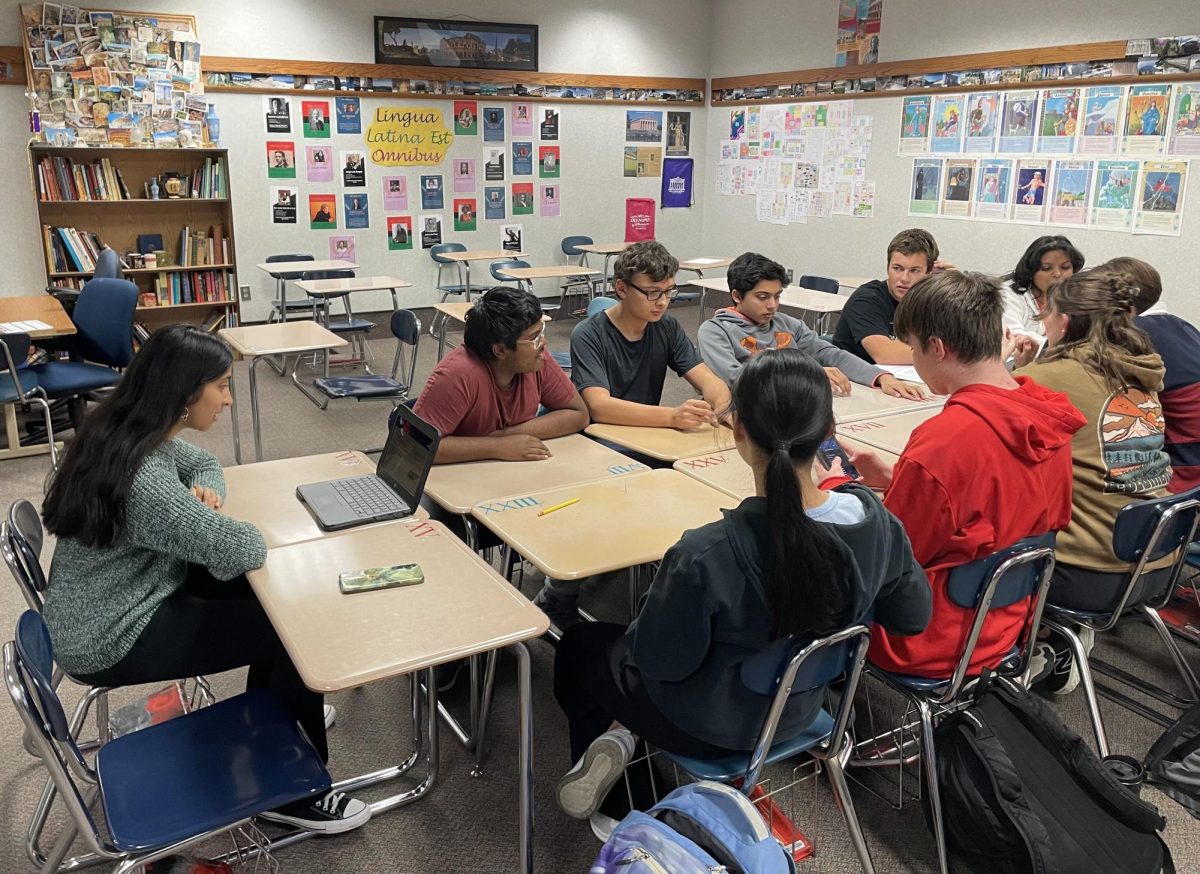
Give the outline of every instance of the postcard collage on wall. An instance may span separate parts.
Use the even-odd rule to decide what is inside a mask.
[[[1090,228],[1146,234],[1180,235],[1190,158],[1200,156],[1200,84],[1105,85],[904,97],[898,154],[913,157],[909,195],[909,214]]]
[[[368,172],[360,97],[351,96],[306,99],[272,94],[262,99],[266,134],[265,159],[268,179],[280,181],[270,191],[271,222],[280,225],[308,224],[310,230],[351,231],[370,228],[371,202],[379,206],[389,251],[412,250],[417,241],[424,250],[446,241],[446,208],[450,208],[450,225],[455,233],[480,231],[480,221],[502,221],[535,213],[545,218],[561,215],[560,110],[523,103],[479,109],[476,101],[454,101],[452,122],[455,143],[474,137],[483,141],[478,158],[458,154],[446,156],[450,174],[423,172],[412,179],[398,168],[378,168],[379,178]],[[356,235],[346,233],[329,236],[330,259],[356,260]],[[506,223],[498,227],[500,249],[522,251],[523,225]],[[354,146],[332,146],[333,134],[354,136]],[[304,196],[299,189],[300,179],[313,184]],[[338,186],[341,191],[321,190]]]
[[[693,206],[694,160],[689,157],[691,137],[691,111],[668,111],[664,128],[664,112],[659,110],[625,110],[625,143],[623,154],[623,176],[629,178],[661,178],[661,206],[665,208]],[[664,158],[664,132],[666,136]]]

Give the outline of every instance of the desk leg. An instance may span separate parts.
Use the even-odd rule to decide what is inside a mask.
[[[471,302],[471,264],[469,260],[461,263],[463,263],[465,267],[465,299],[468,303]]]
[[[699,307],[699,316],[698,327],[704,323],[705,319],[705,301],[707,289],[702,286],[697,286],[700,288]],[[698,280],[703,280],[703,272],[700,270],[695,270]]]
[[[250,362],[248,370],[248,376],[255,454],[255,462],[262,462],[260,415],[258,401],[257,379],[256,370],[258,364],[262,359],[258,357],[253,357]]]
[[[533,801],[532,722],[533,718],[532,705],[531,663],[528,648],[522,643],[517,643],[509,647],[517,658],[518,674],[519,740],[518,756],[519,762],[519,873],[532,874],[533,868],[532,841],[534,824]]]
[[[4,426],[7,442],[7,448],[0,450],[0,460],[33,456],[50,453],[50,445],[40,443],[21,447],[20,434],[16,413],[16,406],[12,403],[4,403]]]
[[[234,447],[235,463],[241,465],[242,461],[238,406],[238,400],[236,392],[236,379],[231,375],[229,382],[231,401],[230,413]]]

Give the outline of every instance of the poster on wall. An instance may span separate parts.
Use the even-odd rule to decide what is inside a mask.
[[[454,101],[453,105],[454,119],[454,132],[456,136],[477,136],[478,130],[477,103],[473,101]]]
[[[364,229],[369,227],[368,198],[367,193],[343,194],[344,210],[344,228],[349,229]]]
[[[1140,167],[1136,160],[1102,160],[1098,162],[1093,196],[1089,213],[1089,225],[1097,228],[1128,231],[1132,229],[1134,202]]]
[[[523,231],[523,225],[519,224],[506,224],[501,226],[500,233],[500,244],[503,251],[515,253],[522,253]]]
[[[978,160],[971,158],[951,158],[946,160],[941,211],[943,215],[955,217],[969,217],[971,213],[971,199]]]
[[[268,96],[264,95],[263,99],[266,133],[287,134],[292,133],[291,118],[291,102],[289,98],[280,96]]]
[[[384,176],[382,180],[384,193],[383,204],[384,211],[402,211],[408,209],[407,186],[406,176]]]
[[[505,126],[504,117],[504,109],[499,107],[485,107],[483,111],[483,141],[488,142],[503,142],[505,138],[504,130]]]
[[[836,42],[836,59],[835,66],[840,67],[877,63],[883,0],[840,0]]]
[[[626,142],[660,142],[662,138],[663,113],[659,111],[633,110],[626,110],[625,138]]]
[[[484,188],[484,195],[485,219],[492,220],[503,219],[506,217],[505,212],[505,192],[503,186],[492,186]]]
[[[319,230],[323,229],[330,230],[337,228],[337,213],[336,196],[332,194],[309,194],[308,199],[308,204],[310,220],[310,229]]]
[[[656,204],[652,198],[626,198],[625,242],[639,242],[653,240],[655,236],[655,224]]]
[[[443,219],[440,214],[420,215],[419,222],[422,249],[428,249],[441,244],[442,240],[442,225]]]
[[[979,92],[967,95],[966,110],[966,127],[964,145],[964,152],[995,152],[996,134],[1000,103],[1000,94],[996,92]]]
[[[745,137],[746,117],[746,113],[744,109],[731,110],[730,119],[730,134],[729,139],[732,141],[742,141]]]
[[[539,178],[558,178],[560,175],[560,148],[557,146],[539,146],[538,156],[539,172]]]
[[[365,162],[365,154],[357,150],[339,152],[342,163],[343,187],[366,187]]]
[[[1186,82],[1177,84],[1170,136],[1170,154],[1182,156],[1200,156],[1200,84]]]
[[[413,249],[412,234],[412,217],[408,215],[387,217],[388,250],[393,251]]]
[[[271,187],[272,223],[277,224],[297,224],[297,190],[293,187]]]
[[[358,134],[362,132],[361,122],[360,101],[358,97],[345,96],[347,97],[338,96],[335,100],[336,122],[337,134]]]
[[[354,235],[334,235],[329,238],[329,256],[331,260],[343,260],[352,262],[356,261],[356,244]]]
[[[1049,219],[1051,223],[1057,224],[1082,226],[1086,224],[1089,199],[1094,169],[1093,161],[1084,160],[1060,160],[1055,163],[1051,200],[1049,208]]]
[[[939,158],[914,158],[909,201],[909,215],[937,215],[939,206],[941,186],[941,177],[944,160]],[[846,203],[847,213],[850,205]]]
[[[956,153],[961,151],[962,131],[961,121],[963,112],[963,95],[938,95],[933,98],[932,109],[933,127],[931,141],[931,151]]]
[[[1170,84],[1131,85],[1126,101],[1121,154],[1134,155],[1162,155],[1165,150],[1165,129],[1171,89]]]
[[[269,178],[296,178],[294,143],[288,141],[266,141],[266,158]]]
[[[687,156],[690,150],[691,112],[667,112],[667,142],[666,155],[671,156]]]
[[[1050,162],[1045,159],[1030,158],[1019,160],[1016,165],[1016,177],[1014,181],[1010,217],[1013,221],[1044,223],[1046,213],[1045,209],[1046,193]]]
[[[455,158],[451,161],[453,165],[453,190],[458,193],[475,191],[476,187],[475,159]]]
[[[533,151],[532,142],[513,142],[512,147],[512,174],[516,176],[523,175],[527,176],[533,174]]]
[[[662,148],[658,146],[638,146],[636,150],[637,173],[638,177],[652,177],[656,178],[662,176]]]
[[[1033,151],[1035,128],[1038,111],[1040,93],[1034,89],[1029,91],[1004,91],[1002,125],[999,133],[997,151],[1004,153],[1028,153]]]
[[[454,231],[475,231],[477,227],[477,204],[474,198],[457,198],[452,201]]]
[[[1076,88],[1046,89],[1042,97],[1042,103],[1037,149],[1038,153],[1057,154],[1068,154],[1074,152],[1078,124],[1080,89]]]
[[[1004,220],[1007,214],[1012,173],[1012,159],[994,158],[980,159],[977,175],[977,183],[975,199],[975,216],[982,219]]]
[[[694,162],[691,158],[667,157],[664,162],[661,193],[661,203],[663,208],[686,208],[692,205]]]
[[[328,138],[332,135],[329,126],[330,105],[328,101],[302,100],[301,107],[303,122],[303,137],[308,138]]]
[[[541,107],[541,119],[539,127],[539,133],[540,139],[544,140],[557,141],[560,136],[560,113],[558,109],[554,107]]]
[[[520,136],[533,137],[533,105],[528,103],[514,103],[511,107],[511,132],[514,137]]]
[[[372,163],[387,167],[416,166],[437,166],[442,164],[454,140],[455,133],[447,126],[441,109],[429,106],[410,106],[376,106],[370,118],[365,137]]]
[[[443,179],[441,175],[424,175],[420,177],[421,193],[421,204],[423,210],[444,209],[443,184]]]
[[[1135,213],[1133,230],[1134,234],[1180,235],[1188,163],[1184,161],[1146,161],[1142,167],[1140,194]]]
[[[504,167],[505,149],[501,147],[485,147],[483,153],[485,181],[503,181],[505,177]]]
[[[1120,111],[1123,89],[1119,86],[1095,86],[1085,89],[1082,127],[1078,145],[1078,152],[1086,154],[1111,155],[1116,154],[1118,146],[1118,129],[1121,119]]]
[[[902,114],[902,126],[898,151],[899,155],[921,154],[929,150],[929,126],[931,98],[927,95],[905,97],[903,101]]]
[[[544,217],[560,216],[560,205],[561,201],[560,192],[560,186],[556,185],[541,185],[539,201],[540,205],[540,215]]]
[[[533,183],[514,183],[512,186],[512,205],[511,214],[515,216],[518,215],[533,215]]]
[[[306,146],[306,174],[308,182],[333,182],[333,172],[332,151],[328,145]]]

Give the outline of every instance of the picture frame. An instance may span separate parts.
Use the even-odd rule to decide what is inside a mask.
[[[432,66],[531,71],[538,71],[538,25],[384,16],[375,16],[373,31],[376,63],[413,66]]]

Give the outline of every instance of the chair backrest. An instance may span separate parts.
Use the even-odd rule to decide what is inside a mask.
[[[585,252],[580,251],[577,247],[581,245],[590,245],[594,243],[593,238],[582,235],[572,235],[563,238],[561,242],[561,248],[564,254],[570,257],[588,254]]]
[[[300,254],[280,254],[270,255],[265,259],[265,263],[277,263],[303,261],[316,261],[315,257],[311,254],[304,253]],[[294,280],[300,278],[302,272],[296,271],[284,273],[269,273],[274,278],[282,278],[288,280]]]
[[[507,269],[520,268],[526,268],[530,266],[529,262],[519,259],[507,259],[490,263],[490,271],[493,278],[500,282],[510,282],[517,281],[510,277],[502,275],[500,271]]]
[[[18,538],[15,534],[8,520],[0,522],[0,555],[20,589],[29,608],[41,612],[43,605],[40,590],[29,573],[26,559],[22,552]]]
[[[85,285],[71,316],[77,330],[75,349],[84,359],[116,368],[124,368],[131,362],[133,355],[133,319],[138,297],[137,287],[133,282],[121,279],[94,279]]]
[[[833,294],[837,295],[839,288],[839,284],[837,279],[829,277],[813,275],[802,275],[797,283],[799,287]]]
[[[606,297],[596,297],[591,300],[586,309],[586,317],[589,318],[617,304],[617,299]]]
[[[92,279],[109,278],[117,279],[124,278],[119,255],[109,247],[105,246],[99,253]]]
[[[436,245],[430,248],[430,255],[433,260],[439,264],[450,264],[457,263],[450,259],[443,257],[445,253],[452,252],[461,252],[467,250],[465,244],[454,242],[449,242]]]
[[[392,373],[393,379],[401,379],[407,387],[411,387],[414,380],[419,344],[422,328],[421,320],[410,310],[398,309],[393,313],[389,324],[391,332],[398,342],[393,364]],[[407,371],[402,377],[399,372],[404,343],[412,347],[411,355]]]
[[[27,360],[32,338],[28,333],[9,333],[0,335],[0,380],[11,383],[17,399],[25,395],[16,371],[23,366]]]
[[[22,536],[33,552],[36,557],[40,557],[41,551],[44,541],[44,531],[39,513],[34,505],[26,499],[18,499],[9,507],[8,521],[18,535]]]
[[[1118,558],[1134,565],[1122,597],[1113,610],[1113,622],[1123,612],[1147,565],[1173,553],[1177,555],[1170,571],[1169,582],[1155,606],[1162,607],[1173,593],[1177,579],[1188,558],[1187,546],[1193,542],[1200,519],[1200,486],[1184,492],[1158,499],[1134,501],[1128,504],[1118,513],[1113,532],[1113,551]]]
[[[298,276],[302,280],[350,279],[355,277],[355,271],[351,269],[337,269],[331,270],[304,271]]]

